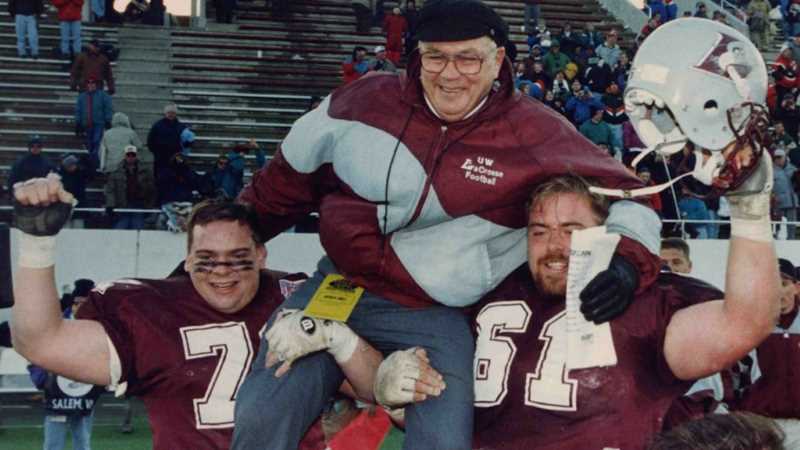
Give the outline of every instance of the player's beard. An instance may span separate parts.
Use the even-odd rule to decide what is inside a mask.
[[[536,262],[536,266],[533,271],[533,277],[539,293],[545,298],[564,299],[566,294],[566,289],[568,265],[568,258],[563,255],[550,253],[542,257]],[[563,273],[554,273],[546,266],[553,263],[560,263],[564,264],[564,268]]]

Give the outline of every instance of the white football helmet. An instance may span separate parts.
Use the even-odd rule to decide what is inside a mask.
[[[761,55],[749,39],[735,29],[715,21],[697,18],[682,18],[668,23],[656,29],[643,43],[633,60],[630,78],[625,91],[625,105],[627,113],[639,136],[647,147],[659,147],[659,152],[669,154],[679,151],[687,140],[713,152],[722,150],[738,137],[738,133],[747,125],[752,109],[743,105],[751,103],[764,105],[767,91],[767,70]]]

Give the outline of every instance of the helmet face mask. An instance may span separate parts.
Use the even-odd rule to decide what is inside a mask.
[[[734,171],[727,167],[738,152],[746,147],[760,154],[764,135],[760,130],[765,119],[764,108],[757,106],[765,103],[767,87],[767,71],[761,55],[749,39],[734,29],[718,22],[693,18],[686,18],[665,24],[652,33],[642,44],[632,64],[631,76],[625,91],[625,103],[626,111],[637,133],[648,149],[665,155],[679,152],[689,140],[700,148],[722,153],[721,157],[713,158],[719,166],[714,169],[714,178],[727,173],[725,180],[714,181],[715,195],[741,184],[750,172],[737,163]]]

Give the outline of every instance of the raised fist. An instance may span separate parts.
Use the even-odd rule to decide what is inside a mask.
[[[36,236],[52,236],[58,233],[71,216],[72,209],[76,201],[73,195],[65,190],[57,174],[52,173],[44,178],[35,178],[24,182],[16,183],[14,187],[14,226],[24,233]]]

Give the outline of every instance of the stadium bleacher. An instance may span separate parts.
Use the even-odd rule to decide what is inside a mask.
[[[114,98],[114,109],[128,114],[144,142],[151,123],[160,118],[162,105],[172,101],[179,105],[179,118],[190,125],[197,135],[191,162],[198,172],[208,169],[219,154],[236,144],[254,138],[270,155],[295,120],[306,110],[311,96],[322,96],[339,86],[341,78],[341,62],[356,44],[370,48],[385,41],[380,28],[375,26],[367,34],[357,34],[349,1],[307,0],[293,2],[291,12],[287,17],[273,18],[262,0],[240,0],[234,25],[214,23],[213,1],[208,2],[208,25],[206,30],[179,27],[164,29],[126,25],[118,29],[109,26],[83,25],[84,38],[96,37],[121,49],[120,59],[113,67],[118,90]],[[74,136],[73,113],[76,93],[67,90],[68,68],[63,62],[49,57],[53,48],[58,45],[58,27],[55,11],[49,10],[41,22],[41,57],[38,61],[16,58],[13,24],[6,12],[6,1],[0,1],[0,59],[3,63],[0,75],[0,179],[4,190],[11,163],[26,151],[29,134],[40,134],[45,140],[45,152],[56,163],[65,152],[83,153],[82,140]],[[596,23],[599,31],[622,27],[593,0],[542,0],[542,15],[551,29],[559,29],[568,21],[579,31],[588,22]],[[521,1],[487,1],[509,21],[513,39],[521,53],[527,51],[526,36],[520,29],[524,15]],[[89,188],[88,206],[103,207],[102,179],[98,177]],[[254,170],[255,159],[251,154],[246,177]],[[9,197],[3,194],[0,206],[8,205]],[[633,33],[622,35],[627,42],[632,42]],[[388,10],[398,2],[384,2]]]

